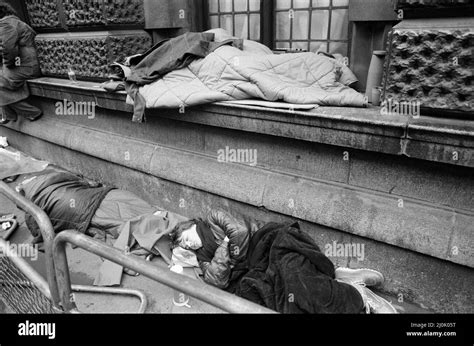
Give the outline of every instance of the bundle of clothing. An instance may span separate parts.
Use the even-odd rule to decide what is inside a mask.
[[[365,303],[359,292],[350,285],[335,280],[335,268],[333,264],[324,254],[309,235],[301,230],[298,223],[279,224],[275,223],[269,223],[255,233],[250,242],[246,260],[241,267],[239,276],[229,288],[239,296],[282,313],[363,313],[365,309]]]
[[[126,87],[128,95],[127,102],[134,105],[134,122],[143,122],[145,108],[172,108],[181,109],[192,106],[220,101],[230,101],[256,99],[268,101],[280,101],[296,104],[307,104],[331,106],[347,106],[362,107],[368,105],[364,96],[348,86],[358,81],[346,65],[327,55],[311,53],[283,54],[275,54],[265,46],[257,42],[235,38],[222,29],[215,29],[202,33],[187,33],[178,37],[160,42],[144,54],[131,57],[123,64],[115,64],[123,69]]]

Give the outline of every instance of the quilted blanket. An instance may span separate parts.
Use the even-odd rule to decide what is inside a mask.
[[[314,53],[274,54],[266,47],[254,41],[244,41],[243,50],[230,46],[222,46],[203,58],[196,60],[186,67],[169,73],[151,84],[140,87],[139,92],[146,101],[146,108],[180,108],[221,101],[229,101],[249,99],[262,99],[268,101],[280,101],[298,104],[313,104],[329,106],[349,106],[364,107],[367,103],[363,95],[347,86],[358,80],[348,67],[332,58]],[[230,38],[222,31],[216,31],[216,41]],[[133,104],[133,100],[129,97],[126,102]]]

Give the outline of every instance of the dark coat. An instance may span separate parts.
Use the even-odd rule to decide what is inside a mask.
[[[41,76],[34,39],[36,35],[35,31],[28,25],[15,16],[11,15],[0,19],[0,56],[3,62],[0,72],[0,107],[8,105],[25,99],[30,95],[25,81],[31,79]]]

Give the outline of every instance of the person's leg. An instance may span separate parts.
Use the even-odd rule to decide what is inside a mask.
[[[19,102],[18,102],[8,105],[7,108],[8,108],[18,115],[20,115],[32,121],[37,120],[40,116],[41,118],[42,113],[41,109],[37,108],[24,100]]]
[[[6,124],[10,122],[11,121],[16,121],[17,119],[17,115],[13,109],[11,109],[9,105],[1,107],[0,108],[0,124]]]

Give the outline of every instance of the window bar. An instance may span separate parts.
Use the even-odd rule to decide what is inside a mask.
[[[250,40],[250,0],[247,0],[247,39]]]
[[[237,0],[232,0],[232,11],[231,15],[232,23],[232,28],[233,32],[232,35],[235,36],[236,36],[236,29],[235,12],[235,1]]]
[[[329,12],[328,10],[329,15],[328,22],[328,28],[327,45],[327,53],[331,52],[330,51],[330,44],[331,34],[332,16],[332,10],[333,0],[330,0],[329,7]]]
[[[220,5],[220,0],[217,0],[217,7],[218,19],[219,27],[222,28],[221,16]]]
[[[290,32],[289,45],[289,49],[291,50],[293,46],[293,33],[294,15],[294,0],[291,0],[291,4],[290,11],[292,10],[293,12],[293,16],[290,16]],[[288,14],[289,16],[289,13]]]
[[[211,28],[211,20],[209,15],[210,11],[209,9],[210,3],[209,5],[209,0],[203,0],[203,8],[201,12],[203,16],[203,19],[202,23],[203,27],[203,31],[205,31]]]
[[[309,18],[308,37],[308,52],[312,51],[311,50],[312,34],[312,29],[311,31],[312,25],[312,20],[313,10],[312,1],[310,0],[309,14]]]
[[[263,44],[267,46],[271,49],[275,48],[276,37],[275,39],[274,34],[276,32],[275,27],[275,22],[274,17],[276,16],[276,12],[274,12],[274,0],[268,1],[270,0],[260,0],[260,19],[261,23],[260,30],[260,39]]]

